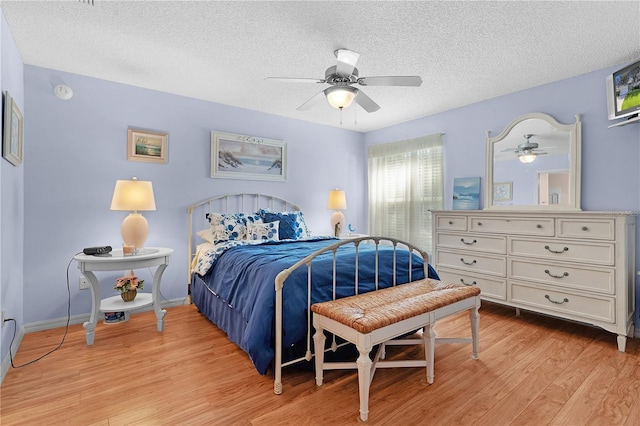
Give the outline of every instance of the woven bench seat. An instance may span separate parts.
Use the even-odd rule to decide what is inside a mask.
[[[360,355],[355,363],[324,363],[324,351],[316,349],[316,384],[321,387],[323,380],[323,371],[329,369],[358,368],[360,401],[360,419],[364,421],[368,420],[368,402],[369,388],[376,367],[426,367],[427,380],[430,385],[434,381],[434,348],[436,342],[459,343],[473,343],[472,357],[477,359],[478,345],[480,294],[480,288],[427,279],[417,281],[373,292],[311,305],[315,330],[314,343],[316,348],[325,348],[325,340],[324,329],[356,345]],[[438,319],[465,310],[470,310],[471,338],[436,338],[432,328]],[[425,360],[412,360],[382,361],[385,356],[385,345],[425,344]],[[401,339],[391,340],[423,327],[423,339]],[[375,344],[380,346],[373,362],[368,355]]]

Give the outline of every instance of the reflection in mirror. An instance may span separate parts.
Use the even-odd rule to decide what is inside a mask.
[[[569,125],[563,125],[548,115],[540,113],[530,113],[514,119],[501,134],[493,138],[487,132],[487,176],[485,180],[485,208],[506,209],[530,208],[568,210],[580,210],[579,196],[580,184],[580,117],[576,115],[576,123]]]

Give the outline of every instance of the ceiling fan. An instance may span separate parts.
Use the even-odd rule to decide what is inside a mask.
[[[420,76],[387,76],[359,77],[358,70],[355,66],[360,55],[347,49],[339,49],[334,52],[337,59],[337,64],[326,69],[324,79],[300,78],[268,77],[267,79],[291,82],[326,83],[331,85],[298,107],[298,111],[306,111],[314,106],[325,97],[331,106],[340,110],[349,106],[354,102],[370,113],[379,110],[380,106],[376,103],[361,90],[352,86],[356,84],[362,86],[407,86],[418,87],[423,83]]]
[[[518,145],[517,149],[514,150],[510,148],[502,151],[513,151],[518,157],[521,162],[526,163],[530,163],[534,161],[538,155],[543,155],[548,153],[538,150],[538,143],[532,142],[530,140],[531,137],[536,136],[532,134],[526,134],[522,136],[526,139],[526,142]]]

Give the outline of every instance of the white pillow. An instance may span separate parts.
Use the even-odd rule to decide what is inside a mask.
[[[247,240],[252,241],[279,241],[279,221],[273,221],[275,222],[261,223],[255,223],[247,222]]]
[[[214,240],[211,228],[207,228],[196,232],[196,233],[199,237],[212,244],[214,243]]]

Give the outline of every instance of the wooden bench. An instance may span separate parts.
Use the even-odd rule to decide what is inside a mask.
[[[324,350],[316,350],[315,357],[316,383],[320,387],[323,382],[323,370],[358,368],[360,404],[360,419],[366,422],[368,418],[369,389],[376,367],[426,367],[427,383],[432,384],[434,379],[434,347],[436,342],[453,343],[472,343],[472,357],[476,359],[478,355],[480,288],[428,279],[417,281],[377,291],[312,305],[314,327],[316,331],[314,338],[315,348],[325,348],[324,329],[356,345],[360,355],[356,362],[324,363]],[[470,310],[471,338],[436,338],[433,329],[435,322],[439,319],[466,310]],[[412,344],[425,344],[425,360],[409,360],[381,361],[385,356],[385,345]],[[390,340],[424,327],[423,339],[402,339]],[[380,346],[373,361],[368,355],[375,344]]]

